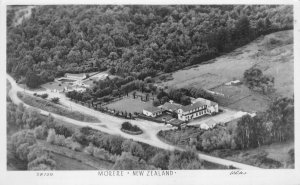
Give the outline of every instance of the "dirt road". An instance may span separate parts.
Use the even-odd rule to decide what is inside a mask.
[[[170,129],[162,124],[157,123],[144,120],[130,120],[131,123],[139,126],[144,132],[142,135],[130,135],[122,132],[120,129],[122,123],[127,120],[108,115],[75,103],[67,99],[64,95],[55,93],[47,92],[49,94],[49,98],[54,97],[60,97],[60,103],[66,106],[72,107],[72,110],[80,111],[80,112],[94,116],[101,120],[101,123],[96,123],[84,122],[71,119],[66,117],[51,113],[55,118],[80,126],[88,126],[94,129],[110,134],[115,135],[119,135],[125,138],[131,139],[151,145],[160,148],[168,150],[173,150],[175,149],[180,150],[184,150],[184,149],[162,142],[156,135],[159,130],[165,130]],[[215,157],[200,153],[198,153],[199,157],[204,160],[214,163],[227,166],[233,166],[240,169],[245,169],[249,170],[256,169],[260,169],[260,168],[248,165],[227,160]],[[11,88],[8,94],[11,98],[13,102],[17,104],[23,102],[17,97],[17,92],[21,91],[33,94],[36,91],[27,90],[19,86],[11,76],[7,74],[7,79],[11,84]],[[39,91],[40,94],[47,91]],[[30,107],[29,104],[25,106]]]

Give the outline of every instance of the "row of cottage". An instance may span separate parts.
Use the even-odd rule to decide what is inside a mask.
[[[164,104],[160,106],[156,107],[151,107],[144,109],[143,110],[143,114],[147,116],[154,117],[156,117],[160,115],[164,112],[177,113],[178,117],[178,119],[184,121],[188,121],[194,118],[196,118],[206,114],[211,115],[211,114],[219,112],[218,104],[215,102],[206,99],[200,98],[196,98],[198,99],[193,99],[191,100],[191,104],[189,105],[184,106],[173,102],[174,101],[167,102]]]

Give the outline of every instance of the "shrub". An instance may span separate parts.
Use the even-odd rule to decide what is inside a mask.
[[[123,141],[122,146],[122,151],[125,152],[129,152],[130,151],[130,147],[132,142],[132,140],[127,139]]]
[[[49,129],[48,131],[47,142],[51,144],[53,144],[55,141],[56,134],[54,129]]]
[[[114,170],[150,170],[155,168],[152,166],[147,165],[145,161],[143,160],[139,160],[138,157],[133,156],[129,153],[125,152],[123,152],[121,156],[117,159],[113,167]]]
[[[59,98],[57,97],[53,97],[55,98],[51,98],[51,101],[54,103],[58,104],[59,102]]]
[[[122,129],[134,132],[138,132],[142,131],[138,126],[134,125],[132,125],[132,124],[128,122],[124,122],[122,125],[121,129]]]
[[[94,147],[92,143],[90,143],[89,146],[85,147],[84,150],[85,153],[91,155],[93,155],[94,151]]]
[[[168,169],[169,159],[169,154],[165,152],[160,152],[156,154],[155,155],[152,159],[151,157],[150,163],[157,167],[161,168],[162,170],[166,170]]]
[[[136,157],[142,158],[144,155],[144,151],[141,145],[135,142],[132,142],[130,146],[130,153],[134,156],[138,156]]]
[[[187,151],[173,151],[170,157],[168,168],[171,169],[175,170],[176,169],[201,169],[202,167],[202,163],[195,152],[189,150]]]
[[[24,143],[22,144],[17,148],[16,153],[19,159],[26,161],[27,161],[27,156],[29,153],[29,145],[30,147],[29,143]]]
[[[36,138],[35,140],[34,133],[30,130],[22,130],[12,135],[11,139],[11,143],[13,151],[17,153],[17,149],[23,144],[28,143],[28,146],[31,146],[35,144],[36,142]],[[21,152],[27,148],[25,147],[26,148],[21,148],[19,149],[20,151]],[[23,145],[22,147],[24,147]]]
[[[36,139],[45,139],[47,131],[46,127],[41,125],[37,127],[34,129],[34,135]]]
[[[124,139],[123,138],[119,136],[109,135],[108,137],[108,141],[109,151],[114,154],[118,154],[118,155],[122,153],[122,143]]]
[[[264,75],[262,71],[259,68],[253,67],[249,69],[247,69],[244,73],[244,80],[247,86],[251,89],[255,91],[260,91],[264,93],[264,94],[269,93],[274,91],[274,77]]]
[[[116,155],[112,155],[112,153],[109,157],[109,160],[114,162],[118,161],[116,160],[121,156],[114,154]]]
[[[103,148],[99,148],[95,147],[93,151],[93,156],[104,160],[110,160],[110,153],[104,149]]]
[[[65,146],[66,145],[65,140],[65,136],[63,135],[55,135],[55,140],[54,144],[61,146]]]
[[[79,143],[72,140],[72,137],[69,137],[65,139],[66,147],[68,147],[68,148],[73,150],[76,151],[81,151],[82,149],[82,147]]]
[[[55,169],[56,163],[56,162],[47,155],[43,155],[43,156],[37,158],[29,163],[28,164],[28,169],[31,170],[51,170]]]
[[[27,154],[28,161],[32,161],[41,156],[44,155],[48,154],[47,151],[43,150],[45,149],[37,145],[34,145],[29,148],[30,151],[28,155]]]
[[[45,93],[40,96],[40,97],[44,99],[45,99],[49,96],[47,95],[49,94]]]

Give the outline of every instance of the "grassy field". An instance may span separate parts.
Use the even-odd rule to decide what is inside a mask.
[[[144,102],[142,101],[138,98],[134,99],[130,97],[131,98],[124,98],[120,100],[107,105],[104,107],[108,107],[110,109],[114,109],[118,111],[127,111],[128,113],[132,113],[136,112],[141,113],[143,109],[148,107],[152,106],[152,101]]]
[[[293,86],[294,82],[293,77],[293,68],[294,64],[293,59],[293,30],[284,31],[273,33],[269,35],[263,36],[254,41],[249,44],[237,49],[231,53],[218,57],[203,64],[197,65],[180,70],[173,73],[170,81],[163,82],[162,85],[170,87],[182,87],[191,86],[200,87],[206,89],[221,90],[217,88],[224,83],[237,79],[242,80],[244,71],[253,66],[260,68],[265,75],[271,75],[275,77],[275,84],[276,94],[291,97],[294,91]],[[247,100],[247,98],[241,103],[237,103],[235,107],[240,108],[240,106],[244,104],[250,105],[241,109],[250,110],[256,107],[261,100],[261,97],[257,94],[252,94]],[[237,91],[240,91],[240,95],[235,95],[236,97],[241,96],[241,97],[246,96],[249,92],[244,91],[243,87]],[[232,87],[232,91],[236,91],[236,87]],[[227,96],[231,96],[230,92]],[[262,106],[263,102],[259,104]]]
[[[72,82],[59,82],[55,81],[53,82],[49,82],[42,85],[41,86],[42,88],[47,89],[53,90],[55,89],[59,91],[62,91],[64,88],[66,86],[70,83]]]
[[[101,121],[94,117],[89,115],[87,115],[77,111],[71,111],[62,106],[43,99],[38,97],[32,96],[26,93],[22,92],[18,92],[18,97],[25,103],[31,106],[39,108],[46,111],[70,118],[80,121],[91,122],[99,123]]]
[[[270,98],[257,92],[251,91],[249,88],[244,85],[234,86],[230,86],[222,85],[212,89],[211,90],[218,93],[224,94],[224,98],[223,96],[215,96],[216,100],[220,105],[228,107],[232,109],[240,110],[249,112],[262,111],[266,110],[268,107],[270,100]]]

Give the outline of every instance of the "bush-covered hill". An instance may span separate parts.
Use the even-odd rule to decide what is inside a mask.
[[[53,80],[54,77],[62,75],[66,72],[86,72],[109,69],[113,73],[123,76],[131,75],[139,79],[149,76],[153,76],[159,72],[169,72],[213,58],[225,52],[229,52],[238,47],[247,43],[261,35],[281,30],[293,29],[293,6],[261,5],[210,5],[188,6],[184,5],[168,6],[118,6],[114,5],[98,6],[59,6],[36,6],[32,11],[31,17],[16,27],[12,26],[11,21],[7,20],[8,27],[7,38],[7,71],[12,74],[18,79],[22,77],[30,79],[34,76],[41,83]],[[12,12],[8,12],[10,20]]]

